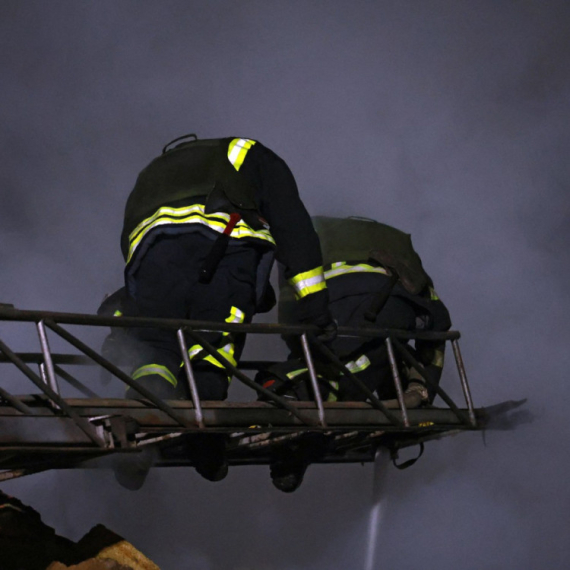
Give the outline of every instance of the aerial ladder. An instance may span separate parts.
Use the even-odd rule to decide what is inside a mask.
[[[186,436],[198,433],[222,433],[227,435],[227,457],[230,466],[269,464],[275,448],[314,433],[325,434],[323,448],[316,459],[316,463],[372,463],[378,450],[387,450],[395,460],[400,449],[416,445],[457,433],[485,429],[496,412],[507,412],[522,402],[506,402],[492,408],[475,408],[459,346],[460,332],[426,332],[371,328],[338,328],[338,335],[380,340],[386,344],[397,399],[388,401],[379,400],[341,361],[328,347],[317,339],[315,327],[257,323],[247,324],[20,310],[10,305],[0,305],[0,320],[4,336],[15,322],[36,328],[40,351],[23,353],[12,350],[4,338],[0,338],[0,364],[15,366],[36,389],[36,393],[12,394],[0,383],[0,482],[51,469],[83,468],[93,459],[140,452],[149,446],[159,449],[172,448]],[[120,363],[114,362],[79,338],[75,330],[84,327],[109,327],[113,328],[151,327],[171,330],[177,336],[191,400],[162,400],[133,380]],[[256,335],[299,336],[311,383],[313,400],[301,402],[283,398],[254,382],[248,374],[268,367],[272,361],[242,361],[236,367],[221,355],[202,335],[211,331],[248,334],[249,343]],[[433,386],[442,405],[412,407],[403,388],[397,364],[398,360],[415,369],[429,383],[424,369],[406,344],[412,339],[443,340],[451,344],[464,404],[459,406],[441,386]],[[220,362],[233,377],[251,390],[251,401],[200,401],[188,352],[188,341],[200,345]],[[365,402],[323,402],[315,366],[316,359],[322,359],[357,385]],[[81,376],[85,366],[95,366],[140,394],[139,399],[101,397]],[[192,466],[192,458],[184,453],[159,454],[154,467]],[[51,351],[50,344],[57,336],[73,348],[74,352],[58,353]],[[62,396],[66,383],[83,396],[71,398]]]

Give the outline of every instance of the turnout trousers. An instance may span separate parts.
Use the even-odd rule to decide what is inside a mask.
[[[368,326],[406,330],[413,330],[417,327],[415,306],[404,298],[392,294],[372,324],[364,316],[374,302],[386,278],[380,274],[372,276],[358,274],[338,277],[327,280],[331,299],[329,308],[338,325],[356,328]],[[391,399],[397,397],[386,346],[383,339],[368,339],[338,336],[330,346],[346,367],[381,399]],[[314,398],[308,379],[308,371],[296,339],[288,338],[287,343],[292,352],[288,361],[274,365],[258,374],[256,381],[263,386],[274,390],[279,394],[299,400],[309,400]],[[338,374],[337,370],[317,356],[315,362],[321,394],[325,401],[364,401],[367,397],[350,379]],[[404,390],[408,384],[405,374],[400,374]],[[400,372],[403,367],[397,356]]]
[[[334,342],[332,347],[347,368],[361,380],[381,399],[389,399],[397,397],[386,346],[383,339],[364,339],[339,337]],[[364,316],[374,302],[377,293],[362,293],[343,296],[332,301],[329,306],[332,314],[340,325],[350,327],[361,327],[367,323]],[[413,330],[416,325],[416,315],[413,307],[400,297],[390,296],[371,326],[382,328],[393,328],[403,330]],[[350,379],[340,375],[337,381],[338,399],[350,401],[366,400],[366,397]],[[405,390],[408,384],[402,374],[401,379]],[[397,363],[401,370],[401,362]]]
[[[251,244],[232,241],[217,268],[210,283],[204,284],[198,281],[201,268],[214,243],[213,239],[197,232],[158,236],[132,273],[126,272],[127,291],[134,300],[139,316],[227,322],[250,322],[255,311],[257,270],[260,258],[259,250]],[[132,377],[159,397],[169,399],[190,399],[190,394],[175,330],[140,328],[131,332],[139,346]],[[222,400],[226,398],[231,377],[216,358],[208,354],[197,341],[187,338],[188,350],[200,398],[207,400]],[[239,360],[245,340],[245,335],[218,332],[200,333],[224,357],[234,364]],[[131,389],[128,393],[129,397],[141,397]]]

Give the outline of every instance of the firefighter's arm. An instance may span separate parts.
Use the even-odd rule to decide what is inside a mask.
[[[243,173],[253,179],[258,192],[257,201],[262,214],[269,224],[271,233],[277,245],[277,259],[284,265],[284,276],[293,289],[297,300],[298,315],[301,321],[324,327],[329,326],[332,320],[328,308],[328,293],[325,282],[319,240],[309,215],[299,195],[296,183],[292,173],[284,161],[269,149],[258,143],[249,151],[242,168]]]

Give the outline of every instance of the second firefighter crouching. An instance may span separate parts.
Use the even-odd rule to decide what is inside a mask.
[[[369,327],[388,328],[409,331],[447,331],[451,325],[448,311],[435,292],[432,280],[425,271],[408,234],[387,225],[363,218],[333,218],[320,216],[313,219],[321,243],[326,280],[330,298],[329,308],[338,325],[354,328]],[[330,345],[345,366],[382,400],[397,398],[387,350],[384,339],[368,339],[352,337],[339,337]],[[288,337],[287,342],[291,350],[289,360],[259,373],[256,379],[258,383],[280,395],[297,400],[314,400],[306,363],[301,355],[297,339]],[[321,394],[324,401],[362,401],[367,398],[358,387],[329,363],[315,356],[315,363]],[[439,384],[444,360],[445,341],[416,340],[410,349],[424,367],[432,384]],[[435,393],[415,370],[398,361],[398,367],[407,401],[412,407],[433,402]],[[285,282],[280,290],[279,319],[281,323],[292,324],[299,322],[291,290]]]

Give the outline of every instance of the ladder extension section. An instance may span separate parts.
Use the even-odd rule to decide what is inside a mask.
[[[271,324],[247,324],[133,317],[106,317],[93,315],[20,310],[0,304],[0,322],[28,322],[37,329],[40,353],[16,353],[0,338],[0,362],[14,365],[41,393],[28,396],[17,396],[0,387],[0,471],[0,481],[47,469],[77,467],[87,459],[118,453],[137,452],[151,444],[169,450],[156,465],[191,465],[180,449],[189,434],[211,432],[228,434],[228,461],[233,465],[269,463],[272,448],[318,432],[325,443],[320,462],[372,462],[376,449],[384,445],[394,450],[462,431],[484,428],[485,412],[474,408],[459,345],[460,332],[450,331],[441,333],[384,329],[340,327],[337,335],[381,340],[387,348],[397,400],[382,402],[341,361],[326,345],[317,340],[315,326],[291,326]],[[112,362],[67,330],[66,325],[121,328],[150,327],[171,330],[177,337],[191,401],[165,401],[135,382],[121,367],[121,363]],[[203,333],[212,331],[256,335],[287,335],[300,337],[314,399],[310,402],[297,402],[279,396],[256,383],[244,372],[266,369],[272,362],[246,360],[236,367],[203,338]],[[200,400],[187,347],[187,340],[199,345],[223,365],[230,375],[251,389],[255,397],[262,396],[264,401],[238,402],[212,402]],[[406,345],[412,339],[443,340],[451,343],[466,407],[460,408],[441,386],[433,384]],[[141,400],[102,398],[63,367],[96,365],[140,394]],[[314,365],[315,355],[349,379],[363,395],[363,402],[323,402]],[[408,409],[398,370],[396,355],[418,372],[448,407]],[[61,338],[77,350],[76,354],[54,354],[47,334]],[[60,385],[62,381],[80,392],[85,398],[63,398]],[[38,365],[39,375],[30,366]]]

